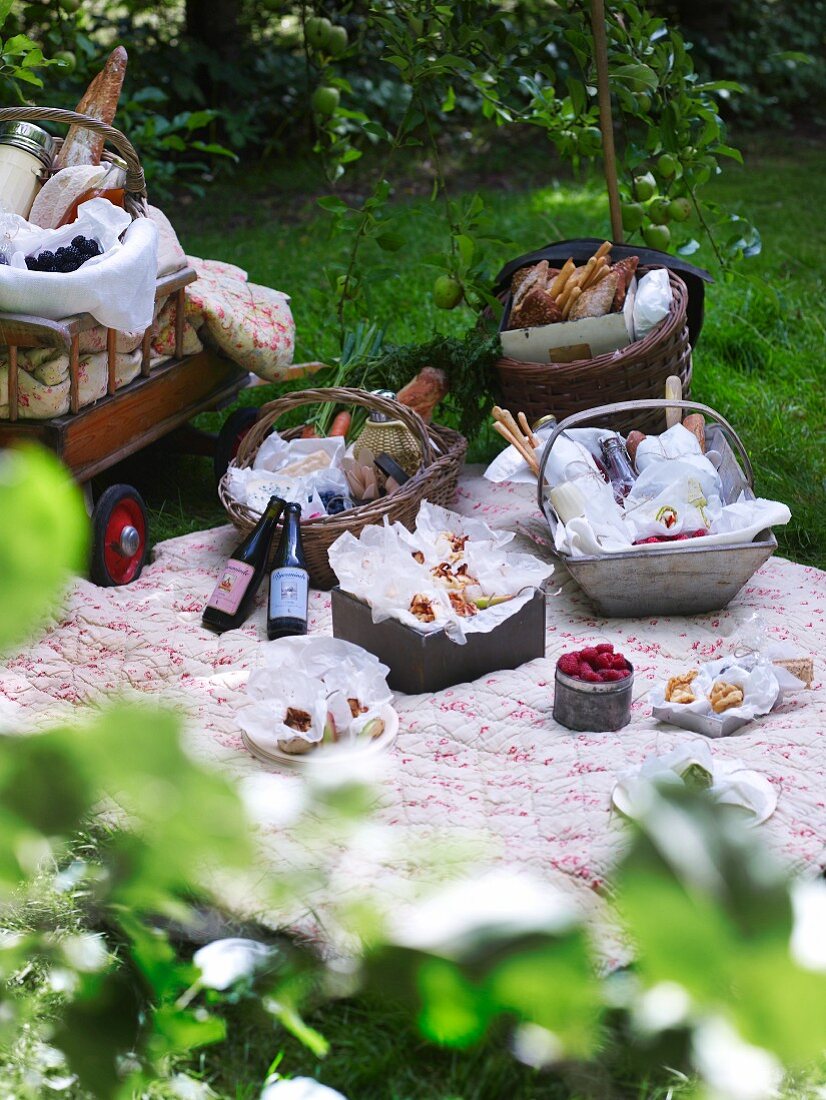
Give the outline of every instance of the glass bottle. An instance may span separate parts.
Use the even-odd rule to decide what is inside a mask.
[[[101,181],[95,186],[82,193],[68,208],[61,219],[58,228],[71,224],[77,219],[80,206],[87,201],[98,197],[105,198],[114,205],[123,208],[125,200],[124,178],[125,162],[118,160],[111,163]]]
[[[286,636],[303,635],[307,633],[309,576],[301,538],[300,523],[301,506],[295,502],[286,505],[281,538],[274,560],[269,583],[267,634],[270,640]]]
[[[238,547],[228,559],[216,586],[205,607],[202,616],[203,625],[219,633],[238,627],[245,621],[251,610],[253,602],[267,569],[271,546],[277,527],[278,521],[285,506],[285,500],[273,495],[255,529]]]
[[[601,448],[609,481],[613,489],[617,503],[622,504],[632,488],[636,479],[636,475],[633,468],[624,443],[619,436],[611,436],[601,440]]]

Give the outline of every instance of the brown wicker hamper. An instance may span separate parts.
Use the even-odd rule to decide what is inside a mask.
[[[503,357],[496,365],[504,405],[515,414],[522,410],[531,422],[552,413],[558,420],[599,405],[663,397],[666,379],[672,374],[681,377],[684,395],[689,396],[692,372],[691,351],[686,313],[688,296],[686,284],[671,270],[669,276],[673,297],[672,307],[668,316],[641,339],[618,351],[568,363],[534,363]],[[617,417],[611,425],[625,434],[632,430],[650,431],[661,427],[657,412],[638,411]],[[652,268],[640,268],[640,275]]]
[[[447,428],[426,424],[414,410],[395,401],[360,390],[343,388],[297,390],[262,407],[259,418],[244,438],[231,465],[243,468],[251,466],[263,441],[280,416],[304,405],[327,402],[360,406],[387,414],[392,419],[401,420],[421,442],[422,464],[417,472],[400,488],[388,495],[332,516],[321,516],[301,523],[302,539],[313,586],[328,590],[338,582],[329,564],[327,550],[343,532],[349,531],[356,536],[369,524],[382,523],[386,517],[389,522],[399,522],[412,529],[423,500],[449,507],[454,503],[459,475],[467,447],[467,440],[459,433]],[[219,484],[219,497],[233,523],[247,534],[261,518],[257,513],[233,500],[228,491],[226,473]],[[298,427],[282,432],[286,439],[298,437],[302,429]]]

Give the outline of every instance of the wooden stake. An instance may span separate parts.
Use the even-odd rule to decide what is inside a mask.
[[[18,350],[16,345],[8,345],[8,352],[9,359],[8,364],[8,398],[9,420],[16,421],[18,416]]]
[[[608,68],[607,43],[604,0],[591,0],[591,21],[594,40],[594,51],[597,73],[598,99],[603,148],[604,170],[609,202],[613,241],[620,244],[624,241],[617,174]]]

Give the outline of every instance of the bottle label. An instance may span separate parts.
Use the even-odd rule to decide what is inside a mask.
[[[231,615],[236,613],[247,590],[255,571],[254,567],[250,564],[231,559],[226,564],[222,574],[206,606]]]
[[[306,620],[308,604],[308,574],[306,570],[294,567],[284,567],[273,570],[270,581],[269,598],[269,619],[288,618]]]

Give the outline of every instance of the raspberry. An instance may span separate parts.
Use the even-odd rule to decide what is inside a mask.
[[[601,682],[601,674],[596,672],[589,666],[583,663],[580,670],[579,678],[586,682]]]
[[[593,666],[598,658],[598,651],[592,647],[587,647],[582,649],[580,656],[581,661],[586,662]]]
[[[627,662],[623,655],[619,654],[614,654],[613,657],[611,667],[617,670],[623,670],[627,668]]]
[[[612,669],[614,657],[609,653],[599,653],[595,663],[597,669],[602,670]]]
[[[600,643],[595,647],[597,652],[601,654],[610,654],[614,652],[614,647],[612,643]]]
[[[565,654],[558,659],[557,668],[564,674],[574,677],[578,677],[580,662],[575,654]]]
[[[619,673],[621,679],[629,678],[631,674],[630,669],[626,669],[621,670],[617,670]]]
[[[615,682],[624,679],[627,674],[627,671],[622,671],[611,668],[612,669],[607,669],[601,672],[601,677],[604,682]]]

